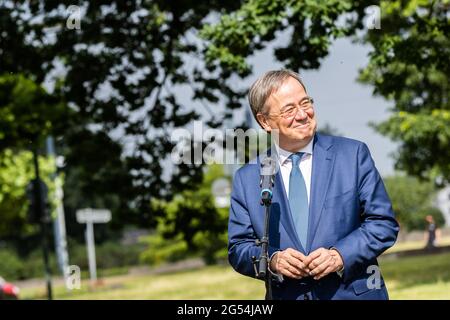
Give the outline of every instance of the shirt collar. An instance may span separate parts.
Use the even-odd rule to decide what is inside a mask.
[[[278,156],[280,166],[282,166],[289,157],[289,156],[294,153],[281,148],[279,145],[275,144],[276,149]],[[313,151],[313,144],[314,136],[309,143],[305,146],[296,152],[301,152],[312,155]]]

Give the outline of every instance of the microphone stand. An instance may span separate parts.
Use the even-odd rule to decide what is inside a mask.
[[[256,239],[255,242],[257,246],[261,246],[262,250],[259,259],[252,255],[252,260],[255,272],[256,278],[265,280],[266,292],[266,300],[273,300],[272,293],[272,283],[271,274],[268,268],[269,268],[268,246],[269,240],[269,223],[270,215],[271,197],[261,200],[261,205],[265,205],[265,213],[264,234],[262,239]]]

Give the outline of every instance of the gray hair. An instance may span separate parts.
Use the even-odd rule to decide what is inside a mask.
[[[285,81],[291,77],[297,80],[302,86],[306,92],[306,88],[303,83],[301,79],[299,74],[293,71],[285,69],[280,70],[275,70],[269,71],[264,74],[254,82],[249,91],[248,96],[248,100],[253,114],[258,123],[257,117],[256,117],[258,113],[263,113],[265,106],[267,100],[272,93],[277,91]]]

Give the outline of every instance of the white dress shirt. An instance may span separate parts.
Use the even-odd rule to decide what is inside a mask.
[[[311,178],[312,170],[313,144],[313,138],[305,147],[297,151],[305,153],[301,159],[299,164],[301,172],[303,176],[306,185],[308,204],[310,203]],[[279,166],[281,173],[283,183],[286,193],[287,197],[289,197],[289,185],[290,175],[292,167],[292,162],[289,156],[293,153],[283,149],[277,145],[275,145],[277,150],[278,156]]]

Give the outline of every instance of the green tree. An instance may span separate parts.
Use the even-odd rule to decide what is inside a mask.
[[[55,96],[49,95],[41,86],[22,74],[2,74],[0,77],[0,151],[10,148],[20,148],[24,149],[32,147],[39,147],[39,144],[46,135],[63,127],[62,118],[65,109],[63,103]]]
[[[187,190],[175,196],[170,202],[154,200],[152,204],[155,210],[165,212],[159,219],[157,231],[165,238],[177,239],[184,242],[188,250],[200,253],[207,263],[213,263],[219,258],[226,256],[227,236],[228,208],[217,208],[212,193],[212,184],[217,178],[224,178],[223,167],[219,165],[211,165],[206,168],[203,182],[197,190]]]
[[[294,70],[318,68],[322,59],[328,54],[329,47],[333,39],[354,34],[359,29],[363,28],[364,9],[373,3],[369,1],[346,1],[338,0],[318,1],[308,0],[304,1],[288,0],[283,1],[263,0],[248,0],[243,3],[239,9],[229,14],[221,15],[219,23],[212,25],[207,25],[203,28],[202,36],[210,42],[205,55],[210,66],[220,66],[225,70],[230,70],[242,76],[247,76],[252,70],[246,59],[257,51],[262,49],[275,39],[278,33],[286,30],[290,30],[290,38],[287,44],[274,49],[274,56],[287,67]]]
[[[432,179],[443,184],[450,181],[450,104],[449,95],[450,89],[448,77],[450,73],[450,44],[449,1],[409,0],[381,1],[381,29],[366,33],[364,42],[372,46],[369,64],[360,73],[360,81],[373,86],[375,95],[381,96],[393,102],[391,118],[373,126],[381,133],[400,143],[396,158],[396,168],[418,177]]]
[[[60,153],[66,157],[65,175],[67,183],[64,191],[67,198],[66,209],[68,224],[75,227],[75,210],[81,206],[106,206],[113,210],[113,227],[119,229],[127,223],[151,226],[155,221],[149,205],[152,198],[170,199],[175,193],[194,186],[202,181],[201,165],[181,165],[169,172],[175,173],[167,182],[162,179],[163,170],[173,147],[169,132],[199,118],[200,111],[192,107],[190,98],[201,102],[211,117],[207,119],[209,126],[220,126],[223,114],[208,106],[219,101],[226,105],[228,118],[233,109],[240,107],[244,91],[233,88],[229,79],[231,74],[219,76],[214,68],[205,69],[202,43],[198,38],[198,31],[214,13],[232,11],[240,5],[240,1],[162,1],[158,0],[138,1],[86,1],[79,5],[82,13],[80,29],[69,29],[66,24],[73,1],[28,1],[18,2],[6,0],[0,3],[0,43],[0,58],[1,72],[16,77],[19,73],[38,87],[46,80],[50,84],[48,93],[65,106],[62,130],[54,132]],[[6,112],[9,127],[0,131],[0,141],[8,141],[2,133],[26,138],[21,131],[13,131],[12,125],[27,126],[30,120],[24,116],[42,113],[37,110],[14,119]],[[34,100],[27,107],[43,106],[45,113],[61,115],[44,100]],[[192,96],[184,100],[176,96],[175,88],[190,88]],[[3,86],[0,95],[13,96],[13,86]],[[53,127],[58,122],[44,117],[44,128]],[[44,130],[39,126],[39,132],[44,136]],[[14,108],[13,113],[18,114],[19,108]]]
[[[26,189],[31,180],[35,178],[32,149],[38,154],[46,135],[61,131],[64,126],[64,119],[68,111],[63,102],[58,96],[57,91],[51,96],[45,89],[30,78],[21,73],[13,74],[2,73],[0,77],[0,210],[2,217],[2,223],[0,227],[0,239],[10,239],[21,252],[30,250],[39,243],[35,241],[26,241],[38,236],[36,226],[32,225],[28,219],[29,205],[26,195]],[[54,184],[50,178],[55,172],[55,162],[53,158],[43,157],[38,156],[40,167],[40,176],[49,188],[48,199],[51,205],[49,211],[55,207]]]
[[[29,203],[26,194],[26,187],[34,177],[33,156],[31,152],[27,151],[23,151],[19,153],[14,153],[11,149],[7,149],[0,153],[0,210],[2,222],[0,224],[0,239],[26,239],[27,236],[31,236],[37,232],[37,226],[32,224],[28,220],[28,215]],[[50,180],[50,176],[54,171],[54,160],[50,158],[39,157],[42,178],[49,190],[49,200],[54,199],[53,195],[55,190],[54,183]],[[51,202],[51,206],[50,211],[54,207],[55,203]]]
[[[426,223],[425,219],[426,215],[433,215],[437,224],[442,225],[445,221],[442,212],[438,209],[432,206],[432,202],[437,190],[432,182],[423,182],[414,177],[404,176],[392,176],[384,179],[385,184],[393,205],[393,209],[402,228],[406,230],[424,230]]]

